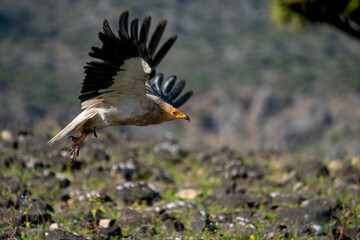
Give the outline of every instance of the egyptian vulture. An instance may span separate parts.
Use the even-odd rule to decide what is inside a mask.
[[[167,23],[166,19],[160,22],[157,26],[148,44],[147,42],[151,20],[150,15],[143,20],[140,30],[138,32],[138,19],[134,19],[131,23],[129,33],[128,22],[129,13],[126,11],[120,15],[118,36],[115,36],[106,19],[103,23],[103,32],[98,33],[102,44],[101,48],[93,47],[89,55],[97,60],[86,63],[85,74],[80,97],[82,112],[60,132],[48,142],[49,147],[72,131],[82,133],[79,137],[70,136],[73,142],[69,149],[71,161],[79,153],[80,147],[86,136],[93,133],[96,137],[96,130],[111,126],[128,125],[147,126],[177,119],[185,119],[190,121],[189,117],[178,110],[192,95],[192,90],[179,97],[185,85],[185,80],[176,83],[176,76],[171,76],[164,81],[163,73],[155,75],[155,69],[164,57],[175,41],[177,36],[170,37],[156,53],[156,51]]]

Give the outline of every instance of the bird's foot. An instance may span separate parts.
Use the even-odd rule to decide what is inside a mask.
[[[72,136],[69,137],[73,142],[69,149],[70,153],[70,159],[72,162],[74,158],[79,155],[80,147],[86,136],[86,135],[84,132],[80,137],[76,137]]]

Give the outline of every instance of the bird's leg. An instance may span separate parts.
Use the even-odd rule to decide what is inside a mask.
[[[79,155],[79,153],[80,147],[82,143],[86,137],[88,135],[85,133],[81,133],[83,134],[79,137],[70,136],[69,138],[71,138],[74,143],[70,146],[69,150],[71,154],[70,157],[71,162],[75,157],[75,156]]]

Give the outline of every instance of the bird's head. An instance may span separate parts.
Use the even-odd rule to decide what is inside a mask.
[[[188,116],[181,112],[177,109],[175,108],[171,108],[171,109],[169,113],[168,119],[169,121],[177,119],[184,119],[190,122],[190,120],[189,116]]]

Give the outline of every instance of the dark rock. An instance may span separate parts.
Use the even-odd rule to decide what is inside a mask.
[[[215,223],[211,216],[206,212],[203,210],[199,211],[197,211],[193,213],[193,217],[194,221],[193,220],[190,226],[190,227],[193,231],[200,232],[207,230],[210,231],[215,230]]]
[[[203,218],[199,218],[192,221],[191,226],[190,226],[193,231],[198,232],[202,232],[206,227],[206,226],[205,222]]]
[[[152,203],[161,199],[160,192],[159,190],[155,189],[155,187],[151,184],[146,183],[146,182],[141,181],[139,182],[127,182],[123,184],[121,184],[116,187],[115,198],[116,202],[121,202],[127,204],[132,204],[136,201],[141,202],[145,201],[148,205],[152,205]]]
[[[132,233],[133,236],[139,239],[144,239],[149,237],[150,236],[156,235],[156,230],[154,226],[155,225],[148,224],[140,226],[137,230],[136,230],[133,232]]]
[[[45,240],[57,240],[61,239],[72,240],[79,240],[86,239],[78,235],[66,231],[59,229],[57,229],[49,232],[45,232]]]
[[[334,211],[337,205],[337,201],[332,198],[320,198],[310,202],[304,207],[298,207],[289,209],[282,211],[277,220],[287,221],[291,221],[297,224],[308,224],[312,222],[315,223],[326,223],[330,220],[333,215],[334,217]]]
[[[101,166],[94,168],[88,168],[83,171],[78,171],[77,174],[79,175],[83,175],[84,173],[87,177],[91,178],[95,178],[100,180],[109,177],[109,172]]]
[[[236,183],[234,181],[230,181],[225,183],[220,186],[214,188],[213,193],[213,195],[216,197],[214,198],[219,198],[227,194],[234,193],[235,193]]]
[[[166,211],[166,209],[163,209],[157,213],[157,218],[161,220],[162,222],[162,228],[168,232],[170,234],[174,233],[175,232],[182,232],[185,228],[183,224],[179,220],[174,217],[169,215]]]
[[[71,183],[69,179],[65,178],[63,179],[58,179],[60,189],[61,188],[66,188],[66,187],[70,186]]]
[[[99,228],[98,234],[96,235],[94,239],[99,240],[105,240],[113,238],[118,238],[119,240],[122,236],[122,232],[120,226],[112,226],[108,228]]]
[[[10,167],[11,165],[15,164],[21,167],[25,167],[25,162],[24,157],[18,154],[10,153],[12,154],[6,155],[2,155],[0,158],[0,166],[6,168]]]
[[[305,200],[306,200],[304,197],[298,194],[294,193],[288,194],[290,193],[280,193],[273,196],[271,197],[273,204],[269,206],[271,207],[269,208],[275,208],[278,206],[283,205],[287,205],[292,204],[290,205],[296,206],[298,205]]]
[[[250,210],[245,210],[232,212],[224,213],[216,213],[212,214],[213,217],[216,222],[221,223],[232,223],[241,221],[242,222],[250,222],[250,218],[253,218],[256,213],[255,211],[248,209]]]
[[[172,175],[171,174],[164,171],[164,170],[157,166],[151,166],[149,171],[150,179],[153,180],[159,181],[163,181],[167,183],[174,183],[174,179]]]
[[[11,205],[13,205],[13,203],[8,199],[0,193],[0,208],[7,208]]]
[[[233,235],[244,236],[249,236],[255,234],[257,231],[256,226],[250,223],[246,223],[242,225],[233,223],[225,223],[220,225],[219,227],[219,231],[223,234],[225,233]]]
[[[170,202],[163,204],[161,204],[166,211],[169,212],[169,211],[174,210],[176,211],[181,209],[185,211],[188,209],[192,209],[196,208],[196,206],[195,202],[189,201],[183,201],[177,200],[179,201]]]
[[[136,227],[140,226],[144,224],[151,224],[155,221],[154,220],[153,214],[145,211],[141,212],[141,213],[133,209],[129,208],[124,208],[119,211],[117,220],[119,221],[120,225],[120,226],[129,227]]]
[[[175,139],[170,136],[167,137],[167,138],[157,144],[154,148],[155,152],[159,158],[176,163],[182,162],[181,161],[181,159],[187,154],[177,142]]]
[[[65,202],[69,202],[67,201],[71,199],[69,195],[67,194],[63,194],[65,195],[61,195],[59,199],[59,201]]]
[[[303,179],[309,176],[317,177],[324,176],[329,176],[329,172],[326,166],[322,163],[316,160],[312,161],[307,161],[299,163],[296,170],[296,178],[299,180]]]
[[[345,179],[351,183],[357,184],[360,183],[360,169],[355,168],[351,166],[346,166],[340,171],[339,176],[340,176]]]
[[[263,240],[273,240],[277,239],[286,238],[288,235],[288,230],[286,225],[276,224],[275,225],[268,227],[265,231],[263,238]]]
[[[83,229],[92,229],[96,228],[96,221],[95,223],[94,219],[85,219],[77,221],[71,223],[70,226],[71,226],[71,230],[80,229],[78,228]]]
[[[43,188],[49,190],[53,189],[55,186],[59,185],[59,180],[56,178],[54,173],[49,173],[51,174],[43,175],[36,175],[28,180],[27,182],[27,186],[30,188],[35,188],[41,185],[42,187]]]
[[[106,153],[106,151],[102,149],[98,148],[96,148],[93,154],[95,160],[98,161],[103,161],[101,160],[109,161],[110,159],[110,157],[108,153]]]
[[[28,222],[30,223],[32,227],[38,228],[40,224],[44,224],[51,221],[51,215],[47,213],[36,213],[38,214],[32,213],[27,213],[29,214],[22,215],[21,222],[24,223]]]
[[[134,179],[138,179],[139,178],[141,174],[140,169],[144,169],[144,167],[140,166],[141,164],[138,160],[135,153],[129,153],[127,157],[123,161],[114,163],[111,167],[111,174],[114,175],[118,174],[122,177],[127,181],[130,181]]]
[[[240,163],[243,163],[242,158],[236,155],[235,152],[226,147],[223,146],[223,147],[216,148],[211,150],[209,153],[205,154],[202,160],[202,164],[216,164],[220,165],[230,161],[233,160]]]
[[[184,231],[185,227],[184,227],[183,223],[182,223],[178,220],[175,218],[171,217],[165,220],[164,220],[161,227],[169,234],[173,234],[175,232],[180,232]]]
[[[62,167],[62,171],[67,171],[65,170],[69,169],[73,171],[77,170],[81,170],[82,166],[83,168],[84,163],[83,161],[77,160],[76,159],[71,162],[70,161],[64,162],[63,166]]]
[[[251,197],[243,193],[231,193],[233,194],[228,194],[216,201],[219,206],[225,208],[229,208],[248,207],[258,207],[261,202],[259,199]]]
[[[21,182],[20,178],[14,175],[9,176],[7,175],[1,175],[0,178],[0,185],[2,189],[6,189],[8,193],[11,193],[15,195],[20,195],[24,193],[25,191],[25,185]]]

